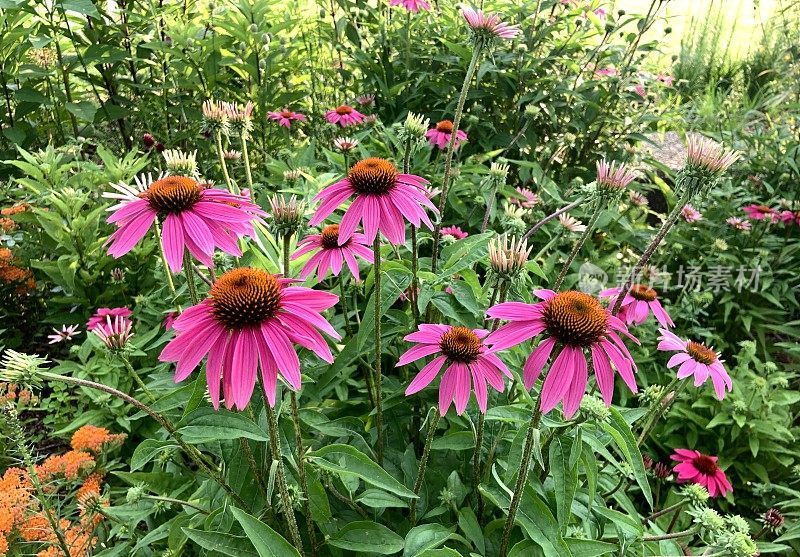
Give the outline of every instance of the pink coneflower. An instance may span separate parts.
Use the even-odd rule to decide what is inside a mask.
[[[594,73],[596,77],[613,77],[618,75],[618,71],[614,66],[600,69],[596,69]]]
[[[245,267],[233,269],[220,276],[211,288],[208,298],[184,311],[173,323],[178,335],[160,353],[159,360],[177,362],[175,381],[180,382],[187,378],[207,354],[206,375],[209,392],[214,409],[220,406],[220,380],[226,407],[244,409],[249,402],[256,382],[257,370],[261,368],[261,376],[266,397],[271,407],[275,404],[278,372],[295,391],[301,386],[300,363],[293,344],[303,346],[328,363],[332,363],[334,359],[321,331],[338,340],[340,336],[319,313],[337,304],[338,297],[333,294],[292,285],[293,280],[276,276],[259,269]]]
[[[212,266],[211,258],[216,246],[230,255],[242,256],[237,239],[254,234],[252,221],[265,213],[259,206],[251,202],[249,198],[218,189],[207,187],[191,178],[183,176],[168,176],[150,183],[144,191],[122,184],[111,185],[122,194],[110,193],[103,196],[121,199],[120,203],[108,209],[114,213],[106,220],[119,228],[106,241],[111,244],[107,252],[116,259],[129,252],[144,236],[159,216],[163,218],[163,246],[168,265],[173,272],[179,272],[183,265],[184,248],[205,265]]]
[[[520,197],[511,197],[509,201],[513,204],[523,208],[533,208],[541,201],[540,197],[535,193],[529,189],[525,188],[517,187],[516,190]]]
[[[705,383],[710,377],[712,381],[716,395],[719,400],[723,400],[726,389],[729,393],[732,389],[732,381],[719,358],[719,354],[704,344],[692,341],[685,341],[666,329],[658,329],[662,335],[659,339],[658,350],[663,351],[679,351],[668,360],[667,368],[671,368],[680,364],[677,374],[677,379],[684,379],[694,374],[694,385],[698,387]]]
[[[767,220],[773,223],[777,222],[778,218],[777,212],[769,206],[756,204],[752,204],[742,208],[748,218],[752,220]]]
[[[511,302],[501,303],[489,309],[486,314],[489,318],[504,319],[510,321],[489,335],[485,342],[496,350],[506,349],[544,333],[545,337],[527,359],[523,368],[524,385],[528,390],[534,385],[557,344],[562,348],[551,366],[542,386],[541,397],[541,411],[547,413],[563,400],[564,415],[568,418],[575,414],[580,405],[588,380],[586,350],[590,351],[592,364],[599,389],[606,405],[610,406],[613,397],[614,383],[613,365],[626,384],[634,392],[638,391],[634,375],[636,364],[617,332],[621,332],[638,343],[628,332],[627,326],[591,295],[575,291],[557,292],[550,290],[538,290],[533,293],[544,301],[534,304]]]
[[[431,146],[435,146],[442,150],[447,149],[453,133],[453,122],[449,120],[444,120],[437,123],[435,127],[428,130],[425,135],[428,139]],[[462,130],[457,130],[454,142],[454,149],[459,147],[462,141],[467,141],[469,136]]]
[[[670,75],[663,74],[659,74],[656,76],[656,80],[660,81],[662,83],[667,86],[672,86],[674,82],[674,77]]]
[[[318,250],[307,262],[300,273],[300,277],[303,281],[316,270],[318,282],[323,280],[330,269],[334,276],[338,276],[345,262],[353,275],[356,279],[360,278],[357,256],[370,263],[374,261],[373,253],[367,245],[365,235],[356,232],[343,244],[339,245],[339,225],[333,224],[325,227],[320,233],[307,236],[298,243],[298,249],[290,258],[294,260],[307,253]]]
[[[696,450],[682,449],[675,449],[675,453],[670,458],[679,463],[674,468],[679,483],[691,482],[705,487],[711,497],[724,496],[728,493],[733,491],[732,487],[723,470],[718,467],[718,457],[705,455]]]
[[[640,97],[645,98],[647,95],[646,89],[643,83],[635,85],[634,90]]]
[[[586,231],[587,227],[579,220],[565,213],[563,213],[558,216],[559,223],[565,228],[569,231],[575,233],[581,233]]]
[[[421,9],[427,11],[431,10],[431,5],[427,1],[423,0],[390,0],[390,6],[401,6],[410,12],[415,13],[419,12]]]
[[[690,223],[698,221],[702,219],[702,214],[690,204],[686,204],[681,210],[681,215],[686,221]]]
[[[624,188],[636,178],[636,173],[625,166],[625,164],[614,161],[610,163],[604,159],[596,162],[596,182],[599,187],[605,187],[614,190],[620,190]]]
[[[77,324],[69,326],[62,325],[61,329],[53,328],[53,334],[48,335],[49,343],[47,344],[53,344],[70,341],[80,333],[79,326]]]
[[[470,235],[459,227],[454,225],[452,226],[444,227],[440,230],[441,236],[449,236],[457,240],[462,240],[468,237]]]
[[[730,226],[738,230],[744,231],[748,231],[752,229],[752,224],[747,220],[737,217],[729,217],[726,221]]]
[[[345,127],[362,123],[364,119],[364,115],[348,105],[342,105],[327,112],[325,117],[328,122],[335,125],[337,124],[343,127]]]
[[[130,317],[133,312],[129,308],[123,307],[119,307],[115,308],[99,308],[93,316],[87,321],[86,326],[87,331],[91,331],[100,324],[106,322],[106,318],[109,317],[115,318],[119,316],[126,319]]]
[[[645,284],[633,284],[628,293],[623,299],[618,317],[628,324],[639,325],[646,321],[651,311],[658,322],[663,327],[674,327],[674,323],[659,301],[657,291]],[[609,306],[614,308],[616,299],[620,292],[620,288],[610,288],[600,293],[601,297],[610,297]]]
[[[606,21],[607,17],[607,13],[605,9],[601,8],[596,8],[593,12],[595,16],[597,16],[600,21],[604,23]]]
[[[476,10],[471,7],[461,4],[461,14],[472,29],[474,33],[484,35],[489,38],[497,38],[509,40],[514,38],[520,33],[520,29],[519,25],[513,25],[503,22],[498,14],[490,13],[484,13],[481,9]]]
[[[342,152],[348,152],[352,150],[359,145],[359,141],[353,138],[347,137],[339,137],[333,140],[333,144],[336,149]]]
[[[726,152],[721,144],[711,139],[695,134],[688,135],[687,158],[687,164],[693,166],[699,167],[716,175],[723,173],[727,169],[741,157],[741,153],[731,150]]]
[[[284,108],[282,111],[278,111],[268,112],[268,117],[273,120],[277,121],[279,125],[290,129],[292,121],[306,121],[306,116],[300,113],[294,112]]]
[[[429,385],[441,370],[444,365],[449,364],[442,377],[439,389],[439,411],[443,417],[454,400],[458,416],[463,413],[469,401],[471,384],[481,413],[486,413],[488,394],[487,383],[497,391],[502,392],[504,388],[503,374],[509,378],[513,377],[505,365],[496,355],[497,349],[485,345],[482,340],[488,335],[488,331],[457,326],[430,324],[420,324],[418,331],[406,336],[404,340],[418,344],[407,351],[401,356],[396,366],[403,366],[427,356],[438,354],[415,377],[405,391],[406,396],[416,393]]]
[[[423,221],[430,230],[433,226],[423,207],[427,207],[438,214],[437,209],[429,199],[426,187],[429,182],[419,176],[399,173],[394,165],[387,160],[379,158],[367,158],[350,167],[347,177],[322,190],[314,199],[322,202],[310,222],[310,226],[317,226],[348,198],[355,197],[341,220],[338,241],[343,246],[353,234],[362,220],[367,242],[373,243],[379,229],[392,244],[399,245],[405,242],[405,220],[418,227]]]
[[[109,314],[103,321],[90,330],[95,335],[111,350],[121,350],[125,349],[129,340],[134,335],[131,331],[133,323],[125,317],[118,315],[112,318]]]
[[[628,193],[629,199],[633,205],[635,205],[639,207],[643,207],[649,204],[647,197],[639,192],[633,190],[629,190]]]
[[[363,94],[356,97],[356,101],[359,105],[368,107],[373,105],[375,101],[375,94]],[[396,5],[395,3],[391,5]],[[429,7],[425,9],[429,9]],[[414,11],[416,10],[411,10]]]

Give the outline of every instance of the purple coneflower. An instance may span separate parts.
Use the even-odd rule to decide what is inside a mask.
[[[451,139],[453,131],[453,122],[449,120],[442,120],[436,124],[436,126],[427,131],[425,135],[428,139],[431,146],[435,146],[442,150],[447,149]],[[462,130],[457,130],[454,142],[454,148],[458,148],[462,141],[467,141],[468,137],[466,133]]]
[[[390,6],[401,6],[410,12],[415,13],[419,12],[421,10],[429,11],[431,9],[431,5],[427,1],[423,0],[390,0]]]
[[[690,204],[686,204],[681,210],[681,215],[688,223],[696,222],[702,219],[702,214]]]
[[[298,249],[290,258],[294,260],[309,252],[317,251],[307,262],[300,273],[300,277],[303,281],[316,270],[318,282],[323,280],[330,269],[334,276],[338,276],[345,262],[356,280],[360,278],[357,256],[370,263],[374,261],[372,249],[367,245],[365,235],[356,232],[343,244],[339,245],[339,225],[333,224],[325,227],[320,233],[307,236],[298,242]]]
[[[278,122],[279,125],[287,128],[291,128],[292,121],[306,121],[306,116],[300,113],[294,112],[285,108],[281,111],[273,111],[268,113],[268,117],[273,120]]]
[[[47,344],[53,344],[70,341],[80,333],[78,324],[72,325],[62,325],[61,329],[53,328],[53,334],[48,335],[49,343]]]
[[[697,388],[711,378],[716,395],[719,400],[723,400],[726,389],[729,393],[732,389],[732,381],[719,358],[719,354],[702,343],[684,340],[666,329],[658,329],[662,335],[659,339],[658,350],[663,351],[679,351],[668,360],[667,368],[671,368],[680,364],[677,374],[677,379],[683,379],[693,375],[695,380],[694,384]]]
[[[503,22],[498,14],[490,13],[484,13],[482,9],[475,10],[474,8],[461,4],[461,14],[472,29],[474,33],[484,35],[490,38],[497,38],[509,40],[514,38],[520,33],[520,29],[519,25],[513,25]]]
[[[325,116],[327,121],[332,124],[346,127],[362,123],[364,119],[364,115],[348,105],[342,105],[334,109],[328,111]]]

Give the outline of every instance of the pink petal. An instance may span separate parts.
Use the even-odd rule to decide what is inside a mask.
[[[446,356],[440,356],[435,358],[425,366],[422,369],[414,378],[405,391],[405,395],[408,396],[416,393],[428,386],[433,380],[439,372],[442,366],[446,360]],[[440,385],[440,394],[443,389]],[[444,384],[444,380],[443,378],[442,384]]]
[[[530,354],[525,363],[523,369],[523,377],[526,390],[530,390],[537,380],[544,366],[549,359],[556,342],[555,337],[548,337]]]

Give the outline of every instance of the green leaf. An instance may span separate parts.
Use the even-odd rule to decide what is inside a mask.
[[[263,523],[256,518],[237,508],[231,506],[231,511],[235,519],[239,522],[245,533],[255,549],[259,557],[300,557],[299,552],[285,539],[267,525]]]
[[[494,231],[481,234],[472,235],[462,240],[457,241],[443,249],[441,255],[441,259],[446,262],[441,269],[440,276],[444,277],[448,277],[455,274],[464,269],[470,268],[476,262],[485,258],[488,252],[488,241],[495,235]]]
[[[388,473],[366,455],[354,447],[342,444],[333,444],[325,446],[320,449],[309,454],[309,458],[316,464],[324,469],[341,474],[355,476],[374,486],[402,497],[411,498],[418,498],[415,494]]]
[[[186,424],[178,430],[186,442],[194,444],[205,443],[213,441],[238,439],[244,437],[252,440],[265,442],[269,441],[268,433],[244,415],[224,410],[217,411],[212,408],[200,408],[191,414],[186,420]]]
[[[550,444],[549,459],[551,473],[554,483],[557,515],[559,524],[564,528],[569,522],[571,514],[571,508],[577,485],[577,467],[571,467],[569,461],[569,452],[571,448],[569,441],[556,436]]]
[[[465,507],[459,510],[458,522],[459,526],[469,540],[470,540],[481,555],[486,554],[484,534],[473,510],[469,507]]]
[[[613,437],[619,449],[623,456],[630,465],[633,471],[634,477],[651,509],[653,508],[653,503],[651,490],[644,466],[641,453],[638,447],[637,441],[629,425],[617,409],[610,407],[610,422],[602,424],[604,429]]]
[[[355,499],[358,502],[369,507],[380,509],[392,507],[400,508],[404,508],[408,506],[406,502],[391,494],[379,489],[367,489]]]
[[[618,547],[616,544],[599,541],[573,538],[564,538],[567,544],[574,557],[597,557],[608,554],[618,552]]]
[[[429,550],[437,548],[447,541],[454,532],[454,528],[449,528],[439,524],[424,524],[411,529],[406,536],[403,557],[418,557]]]
[[[100,16],[95,6],[91,0],[61,0],[60,3],[64,10],[71,11],[96,18],[99,18]]]
[[[177,446],[174,442],[151,439],[146,439],[137,446],[131,458],[130,467],[132,472],[138,470],[153,459],[164,449]]]
[[[380,315],[385,315],[391,306],[396,302],[400,295],[410,284],[412,277],[411,271],[401,266],[391,266],[387,264],[386,268],[382,268],[381,277],[381,302]],[[361,324],[358,331],[358,348],[363,347],[367,340],[372,338],[374,327],[374,292],[372,293],[366,307],[370,309],[364,313]]]
[[[76,117],[89,122],[93,122],[97,108],[94,104],[88,101],[81,101],[77,103],[69,102],[65,104],[66,109]]]
[[[437,450],[455,450],[457,451],[471,449],[475,446],[475,439],[473,433],[469,431],[460,431],[435,438],[431,444],[431,448]]]
[[[371,521],[357,521],[348,524],[328,539],[328,544],[338,548],[348,550],[352,552],[369,552],[384,555],[392,555],[404,549],[404,539],[388,528],[384,526]]]

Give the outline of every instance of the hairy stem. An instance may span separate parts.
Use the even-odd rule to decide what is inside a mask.
[[[583,197],[578,199],[542,219],[531,227],[522,238],[522,240],[526,240],[548,222],[556,218],[562,214],[576,207],[584,201]]]
[[[288,489],[282,455],[277,421],[273,409],[267,404],[265,406],[268,419],[269,427],[270,444],[272,453],[272,457],[277,464],[276,469],[276,480],[279,492],[284,516],[295,548],[303,555],[303,546],[293,509],[290,496]]]
[[[165,252],[162,239],[161,228],[158,222],[154,222],[154,227],[162,264],[164,269],[165,276],[169,288],[172,295],[175,306],[179,314],[183,311],[177,300],[177,294],[171,270],[168,263]]]
[[[559,291],[564,279],[566,276],[572,263],[575,259],[593,230],[601,212],[602,208],[602,203],[598,201],[584,232],[581,235],[573,248],[564,264],[560,273],[555,282],[552,290]]]
[[[190,299],[193,305],[199,304],[199,301],[195,281],[192,261],[188,251],[184,252],[184,270]]]
[[[382,382],[381,359],[382,354],[381,343],[381,266],[380,240],[379,235],[376,234],[373,244],[374,262],[374,322],[375,344],[374,381],[376,412],[377,444],[377,455],[379,464],[383,466],[384,446],[383,417],[382,398]]]
[[[430,454],[431,445],[437,429],[440,418],[440,414],[439,409],[434,407],[433,416],[428,431],[414,486],[414,494],[418,496],[423,482]],[[413,527],[416,523],[416,510],[418,498],[413,498],[410,503],[410,522]]]
[[[137,385],[142,391],[149,398],[151,403],[155,403],[156,399],[152,392],[147,388],[139,374],[135,370],[126,355],[121,352],[118,355],[124,366]]]
[[[235,193],[231,179],[228,172],[227,165],[224,158],[224,152],[222,142],[222,135],[220,131],[215,132],[215,136],[217,152],[226,185],[230,193]]]

